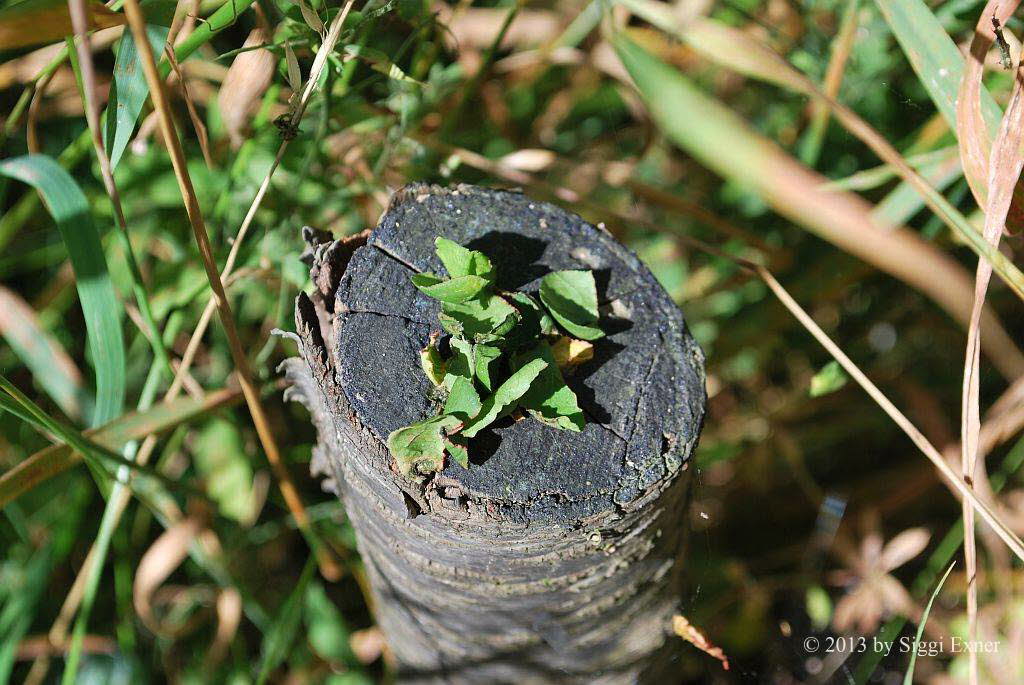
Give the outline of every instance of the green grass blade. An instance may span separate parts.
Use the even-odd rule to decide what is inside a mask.
[[[80,538],[80,528],[88,494],[86,488],[71,486],[44,506],[49,535],[43,546],[31,552],[17,545],[6,546],[4,562],[19,569],[12,574],[8,573],[0,597],[0,683],[8,683],[22,639],[37,618],[40,603],[54,569],[65,560]]]
[[[9,683],[16,657],[18,645],[30,627],[34,617],[35,610],[52,567],[51,555],[48,547],[37,551],[20,571],[18,592],[12,592],[8,599],[0,609],[0,682]]]
[[[201,415],[238,402],[242,396],[238,390],[222,390],[208,394],[201,399],[183,398],[171,402],[158,404],[147,411],[127,414],[101,427],[85,432],[85,436],[94,442],[110,450],[118,449],[127,441],[140,439],[151,434],[158,434],[180,424],[186,423]],[[67,444],[49,446],[31,456],[0,476],[0,508],[24,493],[50,478],[78,464],[82,456]],[[24,409],[0,392],[0,408],[8,409],[24,420],[31,422],[36,420]]]
[[[926,205],[920,193],[908,183],[904,181],[891,190],[872,210],[872,216],[883,223],[896,226],[904,224]],[[958,153],[948,160],[937,161],[918,169],[919,173],[938,191],[942,192],[963,176]]]
[[[923,86],[952,131],[956,132],[956,101],[964,70],[964,57],[938,19],[922,0],[875,0],[878,7]],[[923,204],[914,199],[916,192],[904,181],[886,199],[884,212],[889,215],[914,214]],[[1003,111],[982,83],[980,87],[980,108],[990,139],[994,139]],[[955,177],[947,179],[951,184]]]
[[[87,200],[71,176],[52,159],[41,155],[26,155],[0,162],[0,173],[33,186],[39,192],[56,223],[66,246],[76,278],[76,284],[86,324],[88,342],[96,375],[96,406],[91,420],[93,426],[108,422],[122,413],[125,394],[125,354],[120,320],[122,308],[111,283],[99,235],[92,221]]]
[[[917,656],[918,647],[922,637],[925,626],[933,604],[941,589],[956,563],[952,562],[932,593],[922,615],[920,622],[918,626],[910,659],[903,683],[905,685],[912,685]]]
[[[877,5],[926,91],[947,122],[951,130],[956,131],[956,103],[959,88],[964,72],[964,59],[963,55],[932,12],[922,0],[876,0]],[[994,136],[1002,116],[1001,108],[982,85],[981,94],[981,111],[989,131],[990,138]]]
[[[295,588],[286,600],[274,620],[269,632],[264,637],[262,645],[262,657],[260,662],[257,680],[258,685],[265,683],[274,669],[284,661],[298,629],[302,613],[303,601],[307,586],[316,568],[315,558],[311,555]]]
[[[55,436],[81,453],[99,476],[116,476],[115,482],[127,482],[129,470],[114,471],[113,467],[123,467],[148,476],[168,486],[201,496],[201,492],[150,468],[133,462],[114,451],[97,443],[77,430],[50,416],[16,387],[4,376],[0,373],[0,388],[11,397],[0,401],[0,409],[12,410],[11,399],[21,408],[13,412],[42,433]]]
[[[114,81],[105,117],[104,143],[109,156],[112,170],[116,168],[128,144],[145,101],[148,96],[148,90],[139,60],[137,49],[131,32],[124,32],[114,67]],[[169,31],[168,27],[149,24],[147,28],[147,34],[154,54],[161,54]]]

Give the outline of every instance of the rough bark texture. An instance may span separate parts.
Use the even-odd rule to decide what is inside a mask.
[[[670,617],[677,608],[684,541],[688,459],[697,441],[705,406],[703,355],[687,331],[682,315],[640,261],[604,231],[563,210],[518,194],[466,186],[450,188],[414,184],[397,193],[379,226],[361,241],[333,242],[306,231],[315,293],[297,299],[296,320],[302,358],[285,362],[292,394],[308,406],[319,433],[311,468],[346,504],[375,595],[377,618],[398,660],[404,682],[608,682],[661,681],[679,643],[667,640]],[[595,357],[568,377],[589,420],[583,433],[559,431],[532,420],[506,420],[472,440],[469,470],[452,463],[422,484],[398,476],[384,442],[391,431],[437,412],[417,356],[432,331],[439,331],[437,304],[412,287],[408,276],[420,270],[443,273],[432,242],[439,234],[486,253],[497,267],[500,288],[536,292],[542,275],[556,269],[592,269],[597,279],[605,337],[596,344]]]

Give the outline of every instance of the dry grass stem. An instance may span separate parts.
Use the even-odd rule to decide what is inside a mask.
[[[258,392],[253,383],[248,360],[238,334],[230,304],[227,299],[222,281],[217,269],[200,207],[188,173],[185,157],[174,124],[169,105],[153,54],[149,48],[145,32],[145,21],[137,0],[127,0],[125,6],[126,15],[137,45],[155,109],[185,205],[187,213],[217,305],[219,315],[226,334],[239,381],[261,443],[277,479],[279,487],[290,511],[313,548],[324,576],[328,578],[340,578],[340,570],[323,545],[319,544],[291,478],[282,460]]]

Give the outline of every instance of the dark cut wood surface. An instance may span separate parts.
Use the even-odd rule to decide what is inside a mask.
[[[530,419],[503,422],[470,441],[471,467],[467,470],[451,462],[435,482],[464,495],[505,520],[576,522],[585,517],[626,507],[646,492],[660,490],[689,457],[698,435],[705,405],[703,359],[676,306],[639,260],[605,231],[555,207],[516,193],[465,186],[451,189],[413,185],[400,192],[365,246],[356,251],[338,285],[333,309],[341,324],[334,345],[335,372],[357,422],[383,443],[391,431],[436,413],[437,407],[427,398],[430,387],[417,360],[432,331],[440,331],[437,303],[413,288],[408,276],[419,271],[445,273],[434,252],[433,240],[440,235],[487,254],[497,267],[499,288],[536,293],[542,276],[555,269],[592,269],[596,275],[605,338],[596,342],[595,359],[579,367],[566,380],[579,397],[588,422],[582,434],[557,430]]]

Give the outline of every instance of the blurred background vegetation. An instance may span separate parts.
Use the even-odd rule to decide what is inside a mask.
[[[974,0],[734,0],[507,2],[359,1],[351,9],[296,128],[294,111],[340,3],[322,0],[190,0],[142,3],[158,59],[169,31],[177,50],[167,89],[219,268],[238,249],[228,289],[239,333],[285,462],[325,552],[339,560],[341,574],[322,573],[283,500],[240,393],[225,331],[216,318],[187,351],[211,295],[138,61],[117,1],[85,5],[92,19],[93,83],[68,43],[68,6],[59,1],[3,2],[0,17],[0,157],[0,370],[24,398],[6,395],[0,414],[0,681],[363,683],[387,679],[389,659],[364,598],[365,583],[344,508],[307,473],[313,432],[303,408],[283,400],[278,363],[296,350],[271,330],[292,328],[292,300],[308,283],[299,229],[306,224],[343,237],[375,225],[392,191],[413,180],[516,187],[603,224],[640,255],[681,308],[708,357],[709,412],[697,458],[683,614],[729,656],[731,670],[680,641],[680,682],[901,682],[908,655],[808,653],[806,636],[911,636],[930,592],[961,546],[960,505],[905,436],[736,257],[764,265],[936,446],[957,459],[966,324],[952,302],[968,303],[976,255],[863,140],[795,85],[804,76],[868,122],[980,232],[982,219],[960,168],[954,129],[939,95],[944,49],[968,43],[985,2]],[[1024,519],[1020,392],[1003,394],[1022,373],[1020,303],[1002,278],[994,278],[986,300],[1006,330],[983,337],[981,407],[988,408],[987,466],[1004,518],[1020,533]],[[980,656],[982,682],[1024,682],[1024,609],[1019,568],[996,537],[981,536],[979,637],[1001,641],[998,653]],[[89,85],[100,105],[107,154],[121,147],[114,174],[137,271],[133,269],[89,134],[82,89]],[[935,602],[924,640],[966,635],[963,566],[958,563]],[[929,683],[966,682],[966,655],[946,653],[920,658],[914,678]],[[153,454],[118,513],[111,478],[142,446]],[[984,81],[996,104],[1006,104],[1013,80],[992,51]],[[88,468],[74,464],[71,450],[52,448],[104,422],[85,447]],[[109,281],[116,298],[90,310],[79,290]],[[161,348],[181,379],[181,398],[161,405],[171,381]],[[244,237],[235,241],[262,183],[273,173]],[[807,200],[828,181],[842,194],[822,205]],[[1011,18],[1005,31],[1014,56],[1024,24]],[[109,274],[82,271],[89,255],[104,255]],[[26,180],[63,191],[42,203]],[[1002,241],[1010,263],[1021,240]],[[86,558],[96,539],[104,553]]]

